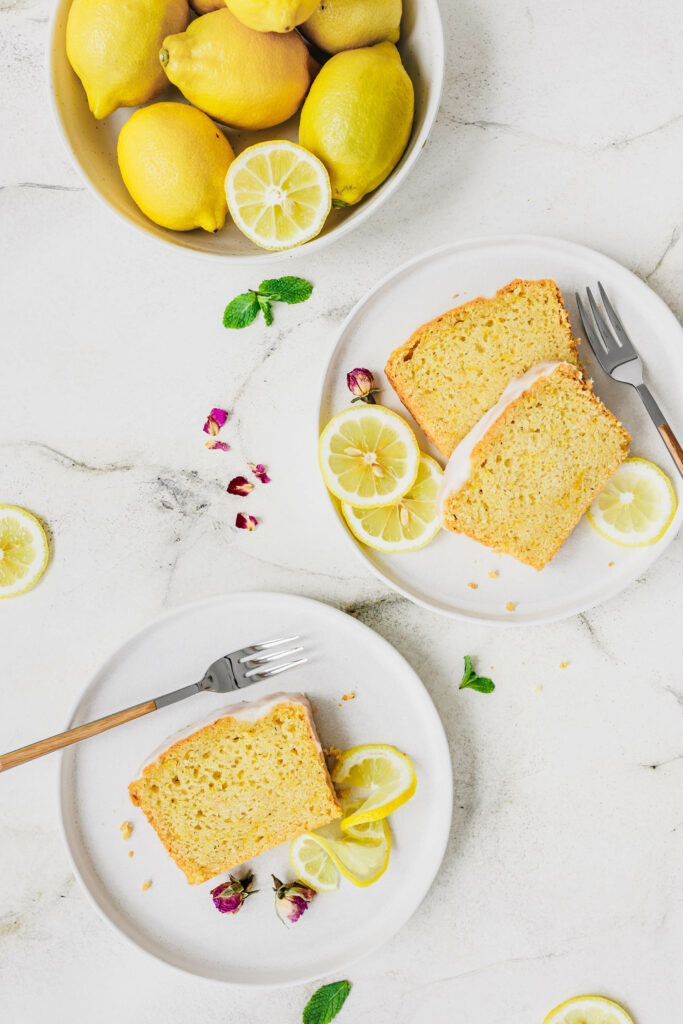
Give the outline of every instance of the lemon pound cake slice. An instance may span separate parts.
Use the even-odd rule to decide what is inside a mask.
[[[466,535],[539,570],[549,562],[628,453],[630,438],[624,428],[596,397],[576,368],[566,363],[545,362],[512,381],[497,404],[478,423],[456,449],[448,463],[437,499],[444,527]]]
[[[401,401],[443,456],[449,457],[458,443],[478,421],[499,399],[509,381],[542,361],[564,361],[581,368],[577,351],[578,341],[572,336],[569,318],[559,289],[553,280],[524,281],[516,279],[490,298],[478,298],[446,313],[417,329],[406,343],[392,353],[385,367],[386,375]]]
[[[300,694],[278,694],[251,704],[240,704],[213,715],[209,722],[184,733],[144,768],[141,777],[128,786],[132,802],[140,807],[190,884],[199,884],[307,831],[313,830],[341,816],[341,811],[329,776],[307,698]]]

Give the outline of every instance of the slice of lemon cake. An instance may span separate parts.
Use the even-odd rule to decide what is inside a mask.
[[[537,569],[543,568],[553,557],[598,494],[627,455],[630,436],[596,396],[575,366],[562,362],[544,362],[512,381],[496,404],[458,445],[447,465],[437,501],[444,528],[464,534]]]
[[[307,831],[314,830],[342,815],[327,769],[308,700],[302,694],[278,694],[250,704],[239,704],[214,714],[208,722],[186,731],[142,769],[141,777],[128,786],[132,802],[142,809],[169,853],[191,884],[199,884]]]
[[[447,312],[417,329],[407,341],[392,353],[385,367],[386,375],[401,401],[443,456],[449,457],[457,444],[500,397],[509,381],[542,361],[565,361],[580,368],[577,350],[578,341],[572,336],[569,318],[559,289],[553,280],[524,281],[516,279],[490,298],[478,298]]]

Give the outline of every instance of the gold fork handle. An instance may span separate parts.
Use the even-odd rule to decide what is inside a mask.
[[[4,771],[79,741],[133,720],[156,710],[157,706],[153,699],[48,738],[33,743],[0,756],[0,772]]]
[[[659,432],[673,460],[682,476],[683,476],[683,449],[671,430],[667,422],[658,427]]]

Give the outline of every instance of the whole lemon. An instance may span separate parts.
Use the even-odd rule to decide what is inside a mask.
[[[343,50],[368,46],[384,41],[398,42],[402,9],[402,0],[324,0],[301,27],[304,35],[327,53],[337,53]]]
[[[158,51],[164,37],[170,33],[184,31],[190,16],[187,0],[96,0],[73,0],[68,17],[66,31],[66,52],[71,65],[83,84],[91,111],[98,120],[104,118],[120,106],[136,106],[155,98],[168,86],[158,61]]]
[[[176,231],[187,231],[199,227],[214,233],[224,225],[227,209],[224,182],[227,171],[235,155],[227,139],[206,114],[183,103],[162,102],[137,110],[121,129],[118,142],[118,160],[124,183],[134,201],[146,216],[159,225]]]
[[[239,20],[252,29],[262,32],[275,32],[284,33],[289,32],[309,17],[319,5],[320,0],[224,0],[228,7]]]
[[[383,42],[372,47],[344,51],[332,57],[322,68],[311,88],[300,114],[299,143],[323,161],[330,175],[334,205],[341,206],[355,204],[384,181],[399,161],[409,139],[413,120],[414,96],[412,83],[402,64],[397,48],[391,42]]]
[[[198,15],[202,15],[214,11],[223,9],[225,6],[225,0],[190,0],[190,4],[193,9]]]
[[[311,80],[311,63],[305,43],[296,32],[285,35],[258,32],[244,25],[227,8],[207,14],[193,21],[185,32],[164,38],[160,59],[168,77],[191,103],[222,123],[244,130],[259,130],[277,125],[291,117],[301,105]]]

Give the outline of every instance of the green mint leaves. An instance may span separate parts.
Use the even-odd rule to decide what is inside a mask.
[[[341,1009],[351,989],[351,984],[345,980],[326,985],[317,990],[306,1005],[303,1012],[303,1024],[327,1024],[335,1018]]]
[[[468,655],[463,658],[465,664],[463,677],[459,687],[461,689],[466,688],[470,688],[482,693],[490,693],[495,689],[495,685],[490,678],[482,677],[478,676],[473,667],[471,656]]]
[[[288,304],[301,303],[310,297],[313,287],[311,283],[301,278],[293,276],[286,276],[278,279],[268,279],[261,282],[258,290],[250,290],[239,295],[230,302],[224,311],[223,320],[224,328],[241,329],[252,323],[261,311],[267,327],[273,323],[272,302],[284,302]]]

